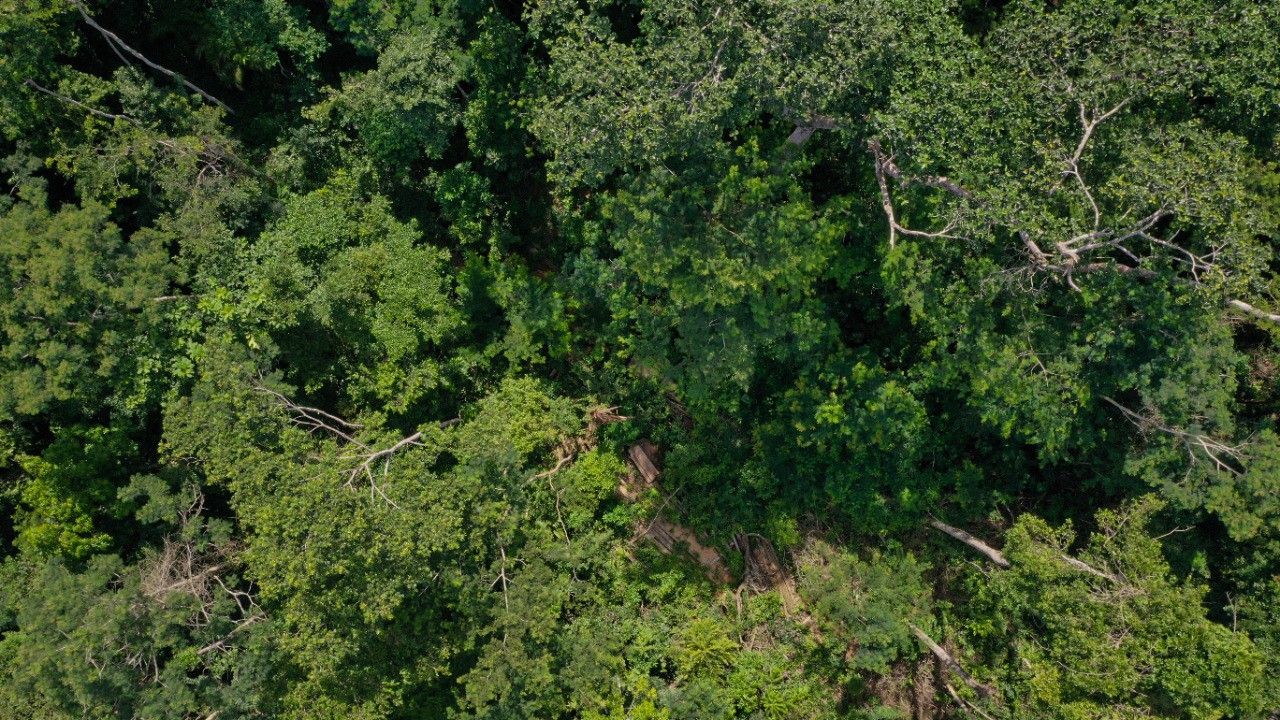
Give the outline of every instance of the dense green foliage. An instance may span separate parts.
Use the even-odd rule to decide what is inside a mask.
[[[851,0],[834,4],[782,0],[333,0],[0,0],[0,718],[480,719],[897,718],[1261,720],[1280,716],[1280,179],[1280,3],[1257,0]],[[644,539],[668,519],[719,549],[732,582]],[[662,449],[662,486],[637,491],[627,451],[644,437]]]

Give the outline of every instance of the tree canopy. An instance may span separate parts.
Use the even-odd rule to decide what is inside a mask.
[[[217,720],[986,718],[1264,720],[1280,715],[1280,154],[1280,3],[1251,0],[852,0],[838,4],[779,0],[388,0],[8,0],[0,11],[0,720],[106,717]]]

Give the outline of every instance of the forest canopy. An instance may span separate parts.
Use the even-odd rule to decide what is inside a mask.
[[[317,720],[1042,719],[1275,720],[1280,712],[1280,3],[1263,0],[331,0],[0,0],[0,719]]]

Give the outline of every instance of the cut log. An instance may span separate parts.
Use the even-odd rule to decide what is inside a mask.
[[[645,534],[646,537],[665,553],[670,554],[675,550],[677,544],[677,540],[671,530],[670,524],[663,517],[659,516],[648,525]]]
[[[937,520],[933,520],[928,524],[932,527],[945,533],[962,542],[986,556],[1001,568],[1007,568],[1011,565],[1002,553],[966,532]]]
[[[789,618],[800,611],[802,604],[793,580],[780,562],[772,545],[767,539],[757,535],[757,542],[751,549],[750,555],[769,587],[777,591],[783,603],[784,614]]]
[[[982,697],[986,697],[994,692],[994,689],[977,681],[964,670],[952,656],[924,632],[912,623],[907,623],[907,625],[918,639],[938,658],[940,662],[972,689]]]
[[[648,440],[642,440],[628,450],[628,456],[647,485],[655,486],[661,474],[658,464],[656,449]]]

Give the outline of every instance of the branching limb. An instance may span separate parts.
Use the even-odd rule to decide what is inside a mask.
[[[186,147],[153,131],[136,119],[128,115],[106,112],[63,94],[42,86],[28,77],[23,84],[32,89],[97,117],[112,121],[119,120],[130,124],[144,132],[152,142],[178,155],[195,155],[201,162],[201,169],[196,179],[200,180],[211,169],[218,176],[225,174],[220,166],[223,161],[231,161],[242,167],[247,167],[232,151],[219,145],[208,138],[203,138],[203,147],[196,148]],[[158,302],[177,299],[181,296],[163,296],[153,299]]]
[[[889,225],[889,245],[891,249],[896,248],[896,236],[898,225],[888,186],[885,177],[885,169],[886,161],[880,150],[878,142],[872,140],[872,144],[876,178],[880,191],[883,209]]]
[[[258,391],[265,393],[275,398],[279,406],[289,412],[293,423],[311,431],[322,430],[347,442],[367,450],[367,446],[355,439],[352,433],[362,428],[360,424],[351,423],[320,409],[299,405],[280,393],[259,384],[254,388]]]
[[[1049,266],[1048,257],[1026,230],[1018,230],[1019,237],[1031,255],[1036,266],[1041,268],[1045,268]]]
[[[1241,446],[1230,446],[1206,434],[1188,432],[1164,424],[1158,417],[1142,415],[1122,405],[1112,398],[1104,395],[1103,399],[1120,411],[1123,416],[1145,433],[1158,432],[1174,437],[1184,446],[1193,462],[1197,461],[1200,457],[1207,458],[1216,471],[1238,476],[1243,474],[1242,466],[1246,458]]]
[[[297,404],[282,394],[259,384],[254,389],[269,395],[290,414],[292,422],[312,432],[320,430],[358,449],[357,453],[339,456],[338,460],[357,460],[357,464],[349,469],[345,487],[352,487],[362,475],[368,477],[371,496],[379,496],[395,508],[400,508],[378,485],[378,476],[385,477],[389,472],[390,460],[394,454],[409,447],[421,447],[424,433],[420,430],[405,437],[386,448],[375,449],[356,438],[356,433],[364,427],[360,424],[353,423],[320,409]],[[456,417],[439,423],[441,431],[462,421]],[[381,469],[374,470],[380,461],[382,465]]]
[[[508,591],[509,587],[509,579],[507,573],[507,565],[508,561],[504,545],[499,536],[499,546],[501,561],[501,568],[497,577],[490,587],[494,588],[500,581],[502,588],[505,615],[509,615],[510,608]],[[507,641],[507,631],[506,624],[504,621],[503,640],[504,647]]]
[[[196,539],[179,531],[166,537],[160,552],[147,558],[141,565],[141,590],[147,602],[169,607],[172,596],[179,595],[188,599],[173,607],[182,607],[195,599],[185,622],[189,628],[207,627],[216,614],[233,622],[233,629],[220,639],[198,650],[197,656],[216,651],[227,652],[229,641],[244,628],[266,618],[265,614],[249,591],[238,588],[224,580],[223,572],[237,563],[232,545],[203,550],[198,547]],[[184,528],[203,512],[204,496],[197,491],[189,505],[179,512],[180,525]],[[219,614],[216,609],[220,597],[229,598],[235,603],[236,612]],[[145,666],[152,659],[134,655],[125,661],[139,667]]]
[[[897,235],[931,238],[949,238],[956,239],[957,236],[950,234],[959,224],[960,216],[953,217],[943,230],[935,232],[927,232],[909,229],[898,222],[886,178],[886,174],[907,184],[908,180],[903,180],[901,171],[893,163],[892,158],[884,154],[878,141],[870,140],[868,145],[872,152],[875,165],[875,172],[881,196],[882,207],[890,228],[889,244],[891,249],[895,247]],[[947,188],[960,197],[971,197],[968,193],[945,177],[928,176],[917,180],[925,185]]]
[[[361,461],[350,471],[346,484],[347,487],[352,487],[359,476],[364,475],[368,477],[371,491],[371,495],[375,493],[393,506],[399,508],[377,485],[373,468],[378,461],[382,461],[383,466],[380,473],[384,478],[388,473],[391,457],[397,452],[408,447],[420,447],[424,445],[419,441],[424,434],[420,431],[414,433],[383,449],[371,451],[364,454],[341,456],[339,460],[357,460]]]
[[[1082,157],[1088,143],[1098,126],[1121,111],[1127,104],[1133,100],[1133,95],[1126,98],[1109,110],[1091,119],[1088,118],[1088,110],[1082,101],[1077,103],[1083,130],[1082,136],[1072,156],[1068,161],[1069,166],[1076,167]]]
[[[885,153],[879,141],[875,139],[867,140],[868,147],[874,156],[879,160],[883,169],[886,174],[903,183],[917,183],[936,188],[943,189],[960,199],[969,200],[977,200],[972,193],[945,176],[929,176],[907,177],[893,161],[892,157]]]
[[[358,464],[350,470],[345,486],[351,488],[362,474],[368,478],[370,485],[371,498],[375,494],[394,507],[400,509],[399,505],[389,498],[377,484],[377,477],[386,477],[389,473],[390,462],[393,455],[409,447],[425,447],[421,440],[424,434],[421,430],[405,437],[388,447],[378,450],[371,450],[365,445],[359,446],[368,452],[338,457],[342,460],[360,460]],[[460,422],[460,417],[438,423],[438,427],[442,430]],[[375,473],[375,466],[381,460],[382,468]]]

